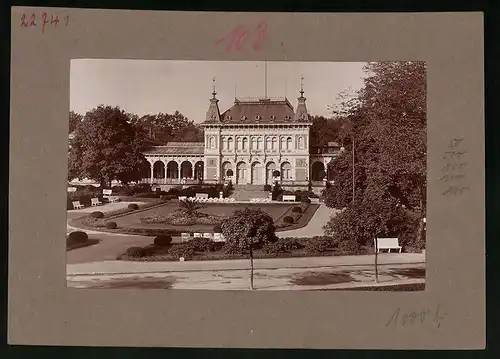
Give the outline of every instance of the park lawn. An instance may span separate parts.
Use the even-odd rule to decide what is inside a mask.
[[[141,223],[141,218],[152,216],[164,216],[179,209],[179,204],[173,201],[161,206],[137,212],[131,212],[113,219],[117,224],[119,228],[125,228],[129,227],[138,228],[186,228],[211,231],[214,225],[205,225],[201,224],[184,226],[180,225],[162,224],[145,224]],[[267,213],[276,221],[287,212],[291,205],[289,204],[269,204],[263,203],[257,204],[249,203],[247,204],[233,203],[224,204],[220,203],[202,204],[202,207],[198,211],[203,213],[216,215],[225,217],[231,215],[237,210],[247,207],[254,209],[260,208]]]

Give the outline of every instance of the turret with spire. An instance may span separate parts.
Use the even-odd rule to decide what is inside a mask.
[[[210,103],[209,108],[206,114],[206,121],[204,122],[213,123],[220,123],[220,113],[218,105],[219,100],[216,97],[217,92],[216,91],[215,80],[215,76],[212,80],[213,84],[213,87],[212,98],[210,99]]]
[[[304,96],[303,83],[304,76],[301,76],[300,88],[300,97],[298,97],[298,103],[295,116],[295,121],[300,122],[307,122],[309,121],[309,117],[305,101],[307,100]]]

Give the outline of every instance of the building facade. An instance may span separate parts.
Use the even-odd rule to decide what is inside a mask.
[[[300,188],[307,186],[323,187],[326,179],[333,180],[327,169],[327,164],[340,153],[340,148],[335,142],[323,147],[310,147],[310,128],[312,124],[307,109],[303,90],[301,88],[296,110],[286,98],[236,98],[232,106],[224,112],[220,111],[214,87],[205,118],[201,125],[204,131],[204,142],[171,142],[163,146],[150,146],[144,154],[150,164],[149,177],[143,181],[163,186],[198,183],[215,183],[230,180],[236,185],[259,185],[270,184],[277,179],[283,187]]]

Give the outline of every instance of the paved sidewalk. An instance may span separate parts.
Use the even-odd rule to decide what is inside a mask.
[[[206,271],[221,270],[246,270],[249,266],[249,259],[241,260],[194,261],[177,262],[169,261],[156,262],[122,261],[109,261],[67,264],[67,275],[105,273],[109,274],[124,273],[148,273],[171,272]],[[254,267],[258,269],[303,268],[328,267],[373,265],[374,261],[374,255],[362,255],[358,256],[309,257],[297,258],[254,259]],[[378,262],[380,265],[389,264],[406,264],[425,263],[425,255],[420,253],[384,253],[378,255]]]
[[[425,283],[425,264],[401,264],[399,265],[379,265],[379,283],[375,282],[373,265],[336,267],[259,269],[254,270],[254,289],[259,290],[328,290],[378,286],[411,285]],[[233,270],[182,272],[145,273],[103,275],[85,275],[67,276],[67,286],[74,288],[108,288],[167,289],[249,290],[250,272],[248,268]],[[421,285],[419,291],[424,289]]]
[[[293,230],[276,232],[276,235],[281,238],[286,237],[307,237],[322,236],[324,235],[323,226],[327,223],[331,216],[336,214],[338,210],[327,207],[325,204],[321,203],[319,207],[307,225],[304,227]]]

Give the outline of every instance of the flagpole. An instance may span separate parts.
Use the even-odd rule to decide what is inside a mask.
[[[267,61],[265,61],[265,97],[267,100]]]

